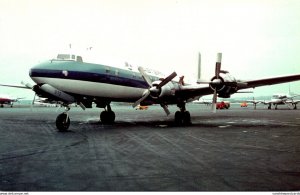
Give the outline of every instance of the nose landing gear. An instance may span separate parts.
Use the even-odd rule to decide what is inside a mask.
[[[65,106],[65,111],[59,115],[57,116],[56,121],[56,125],[57,129],[61,132],[67,131],[70,125],[70,119],[68,113],[68,112],[70,109],[70,107],[69,106]]]
[[[108,104],[106,105],[107,109],[105,109],[105,110],[101,112],[100,117],[101,122],[104,124],[113,124],[115,120],[115,114],[111,109],[110,105]]]

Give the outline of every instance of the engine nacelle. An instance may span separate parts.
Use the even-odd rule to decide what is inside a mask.
[[[236,93],[238,89],[236,79],[232,76],[226,71],[222,71],[218,79],[216,76],[211,79],[212,83],[211,82],[210,86],[213,90],[217,89],[216,90],[218,94],[218,97],[225,98],[229,98],[231,95],[232,94]]]
[[[39,95],[47,97],[50,95],[51,97],[51,99],[63,101],[67,103],[73,103],[75,102],[75,98],[72,96],[60,90],[59,90],[48,84],[44,84],[40,86],[36,85],[34,86],[33,90]]]
[[[159,97],[161,98],[165,97],[174,96],[175,94],[175,90],[173,84],[168,84],[164,86],[163,86],[161,90],[161,93]]]
[[[150,89],[150,96],[154,99],[162,98],[170,96],[174,96],[175,94],[174,85],[171,83],[169,83],[160,88],[157,88],[157,87],[160,83],[162,81],[155,81],[152,83],[152,87]]]
[[[236,87],[226,86],[225,86],[221,89],[223,90],[218,91],[218,97],[225,98],[231,98],[229,97],[237,91]]]

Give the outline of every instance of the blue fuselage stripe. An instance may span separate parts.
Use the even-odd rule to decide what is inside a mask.
[[[42,77],[53,78],[66,79],[87,81],[101,83],[106,83],[110,84],[130,87],[143,88],[148,88],[148,84],[142,79],[140,73],[135,73],[131,71],[122,69],[109,67],[109,69],[102,65],[97,65],[85,63],[69,62],[63,63],[59,63],[50,62],[44,63],[32,68],[30,72],[30,77]]]

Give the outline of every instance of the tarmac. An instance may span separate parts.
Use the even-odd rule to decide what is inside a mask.
[[[63,133],[56,130],[55,123],[56,116],[64,109],[52,107],[11,107],[0,108],[0,191],[289,191],[300,190],[300,110],[291,110],[284,106],[279,106],[277,110],[269,110],[259,105],[255,111],[252,106],[243,109],[238,105],[233,105],[227,110],[218,110],[216,114],[211,112],[208,106],[196,104],[188,104],[186,108],[190,111],[192,118],[192,124],[188,126],[178,127],[173,122],[176,106],[170,106],[171,115],[167,117],[160,106],[151,106],[146,110],[135,110],[129,105],[111,105],[116,114],[116,123],[112,125],[104,125],[98,120],[101,109],[95,108],[84,111],[77,107],[73,107],[70,111],[71,126],[68,132]]]

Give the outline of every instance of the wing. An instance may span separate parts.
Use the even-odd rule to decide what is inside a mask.
[[[300,101],[300,100],[287,100],[283,103],[296,104],[298,104]]]
[[[246,100],[246,102],[256,104],[261,103],[265,103],[265,101],[261,100]]]
[[[202,86],[204,85],[189,85],[185,86],[181,86],[179,90],[176,90],[176,97],[187,100],[192,98],[206,95],[210,95],[214,93],[214,92],[208,85]]]
[[[284,76],[276,77],[261,79],[256,80],[242,81],[247,84],[245,86],[241,86],[239,89],[253,88],[262,86],[278,84],[283,83],[295,81],[300,80],[300,74],[296,74],[298,75],[294,75]]]
[[[19,88],[28,89],[32,89],[30,87],[26,86],[14,85],[0,84],[0,86],[8,87]]]

